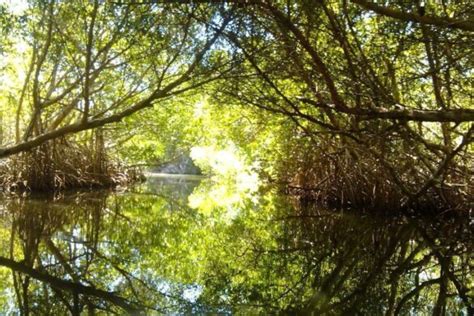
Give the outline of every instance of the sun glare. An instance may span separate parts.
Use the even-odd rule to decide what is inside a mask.
[[[18,15],[22,14],[28,7],[28,5],[27,1],[23,0],[0,0],[0,5],[6,5],[6,6],[11,13]]]

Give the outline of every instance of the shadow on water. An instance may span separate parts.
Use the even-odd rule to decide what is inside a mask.
[[[468,315],[473,313],[473,240],[472,219],[458,217],[430,218],[378,217],[321,210],[313,205],[298,205],[272,192],[223,203],[216,192],[223,192],[206,179],[200,184],[196,179],[152,177],[148,182],[128,192],[87,192],[68,194],[56,201],[53,197],[5,199],[0,207],[0,309],[3,313],[42,315],[117,313],[129,312],[133,314],[188,313],[261,314],[271,313],[327,315],[368,315],[445,314]]]

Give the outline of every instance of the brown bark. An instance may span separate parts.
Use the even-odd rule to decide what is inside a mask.
[[[427,15],[422,16],[418,14],[406,12],[399,11],[399,10],[378,5],[377,3],[361,0],[352,0],[352,2],[357,4],[366,9],[382,15],[391,17],[400,20],[410,22],[433,25],[437,26],[463,30],[468,31],[474,31],[474,21],[471,19],[463,20],[459,20],[453,19],[446,17],[442,17]]]
[[[231,18],[226,18],[219,29],[215,33],[206,43],[202,49],[196,54],[193,62],[184,73],[175,80],[162,89],[155,89],[149,96],[129,107],[115,114],[105,117],[85,121],[81,120],[75,123],[64,126],[57,129],[45,132],[33,138],[27,139],[20,143],[8,147],[0,148],[0,158],[6,157],[15,154],[32,149],[44,143],[49,140],[74,133],[103,126],[107,124],[118,122],[124,118],[153,105],[157,100],[162,99],[174,94],[176,88],[189,81],[192,77],[193,73],[200,63],[204,56],[219,37]],[[186,92],[186,89],[181,90]]]
[[[320,108],[333,110],[339,112],[352,115],[359,116],[363,119],[367,120],[382,119],[395,119],[412,121],[431,122],[453,122],[457,123],[464,122],[470,122],[474,121],[474,109],[462,109],[436,110],[422,110],[408,109],[410,108],[389,110],[382,108],[361,109],[357,108],[339,108],[330,104],[325,104],[306,98],[299,98],[300,101]]]

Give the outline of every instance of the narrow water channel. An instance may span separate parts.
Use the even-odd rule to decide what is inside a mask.
[[[358,213],[325,210],[313,205],[302,205],[270,190],[249,194],[237,191],[230,185],[217,184],[208,179],[177,177],[150,177],[146,183],[123,192],[100,191],[88,192],[69,192],[59,197],[34,196],[27,198],[9,198],[2,201],[0,208],[0,314],[21,314],[42,315],[130,313],[157,314],[266,314],[271,313],[329,315],[468,315],[473,312],[474,288],[473,231],[474,223],[472,217],[449,216],[416,218],[371,216]]]

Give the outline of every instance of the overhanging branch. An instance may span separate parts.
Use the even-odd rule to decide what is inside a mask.
[[[387,119],[395,119],[411,121],[432,122],[453,122],[457,123],[464,122],[470,122],[474,121],[474,110],[470,109],[433,110],[398,109],[388,110],[383,108],[365,109],[361,109],[345,107],[343,108],[332,106],[328,104],[324,104],[307,98],[297,98],[301,101],[319,108],[328,109],[342,113],[357,116],[364,120]]]
[[[427,15],[422,16],[417,14],[407,12],[403,12],[398,10],[378,5],[377,3],[361,0],[352,0],[352,2],[357,4],[366,9],[382,15],[388,16],[399,20],[424,24],[428,24],[437,26],[450,28],[463,30],[468,31],[474,31],[474,20],[470,19],[464,20],[457,20],[445,17],[442,18],[437,16]]]
[[[0,158],[2,158],[25,151],[32,149],[44,143],[49,140],[55,139],[66,135],[99,127],[112,123],[118,122],[127,117],[141,110],[152,106],[155,101],[168,97],[170,93],[191,79],[193,73],[203,59],[205,55],[220,36],[232,17],[228,16],[224,20],[213,36],[209,39],[200,51],[196,53],[194,61],[189,66],[187,70],[175,80],[162,89],[155,89],[149,96],[130,107],[120,112],[104,118],[100,118],[89,120],[83,120],[45,133],[17,144],[4,148],[0,148]]]

